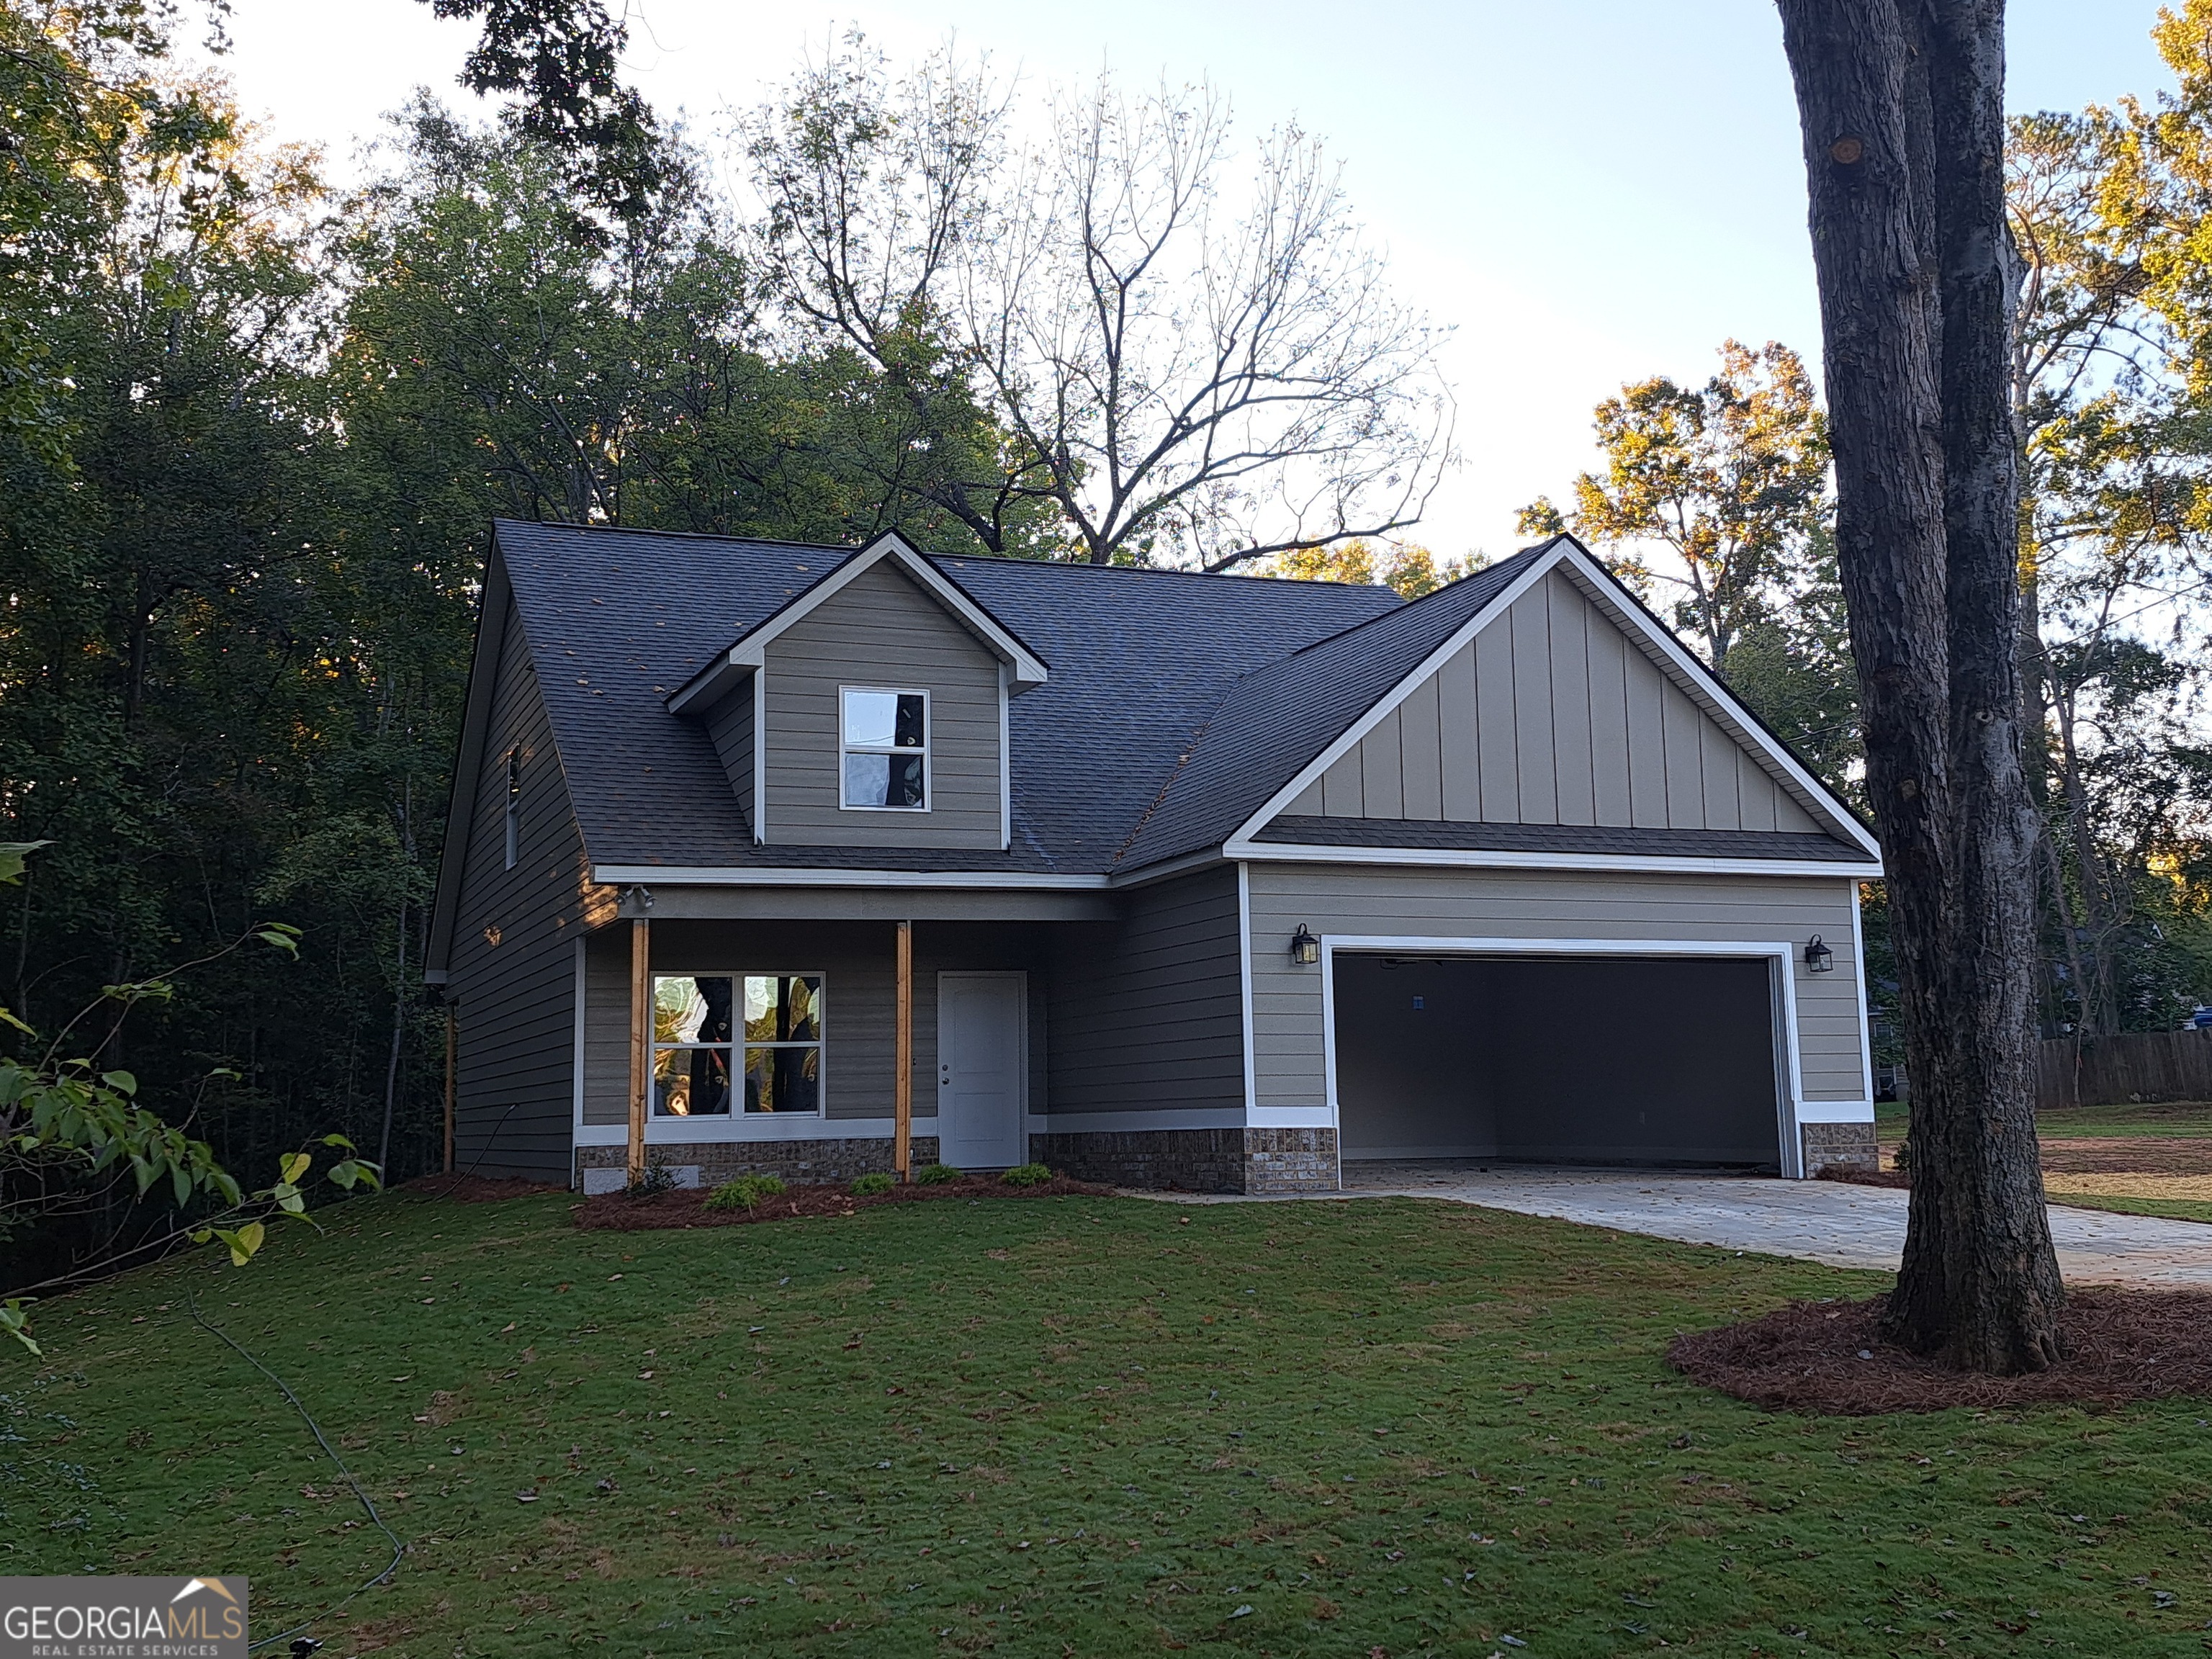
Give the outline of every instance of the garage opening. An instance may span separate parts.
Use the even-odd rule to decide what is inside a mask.
[[[1506,956],[1426,957],[1334,952],[1334,1032],[1341,1155],[1346,1160],[1428,1158],[1779,1169],[1777,1048],[1771,963],[1766,957]]]

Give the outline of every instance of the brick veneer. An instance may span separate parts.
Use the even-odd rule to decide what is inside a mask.
[[[1878,1168],[1879,1161],[1875,1125],[1870,1121],[1851,1122],[1814,1122],[1801,1124],[1804,1174],[1808,1177],[1831,1168],[1872,1171]]]

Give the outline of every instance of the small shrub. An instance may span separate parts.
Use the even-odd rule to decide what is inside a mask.
[[[673,1190],[677,1184],[673,1174],[665,1164],[656,1158],[648,1161],[637,1177],[629,1182],[623,1190],[626,1196],[635,1198],[647,1197]]]
[[[787,1190],[785,1182],[773,1174],[749,1174],[716,1188],[707,1200],[706,1207],[716,1209],[755,1208],[762,1200],[781,1195]]]
[[[1031,1163],[1012,1167],[1004,1171],[1000,1178],[1004,1183],[1017,1187],[1029,1187],[1049,1182],[1054,1177],[1054,1172],[1047,1166],[1041,1164]]]
[[[867,1196],[878,1195],[891,1191],[896,1184],[894,1176],[889,1173],[878,1171],[863,1174],[852,1182],[848,1189],[854,1196]]]
[[[963,1178],[964,1173],[961,1169],[941,1163],[925,1166],[914,1172],[912,1178],[915,1185],[929,1186],[959,1181]]]

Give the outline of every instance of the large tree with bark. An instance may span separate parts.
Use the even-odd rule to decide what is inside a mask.
[[[2032,1112],[2034,808],[2022,768],[2017,454],[2010,406],[2010,332],[2019,267],[2005,222],[2003,0],[1778,0],[1803,131],[1838,492],[1838,553],[1862,688],[1869,796],[1884,844],[1911,1099],[1914,1175],[1905,1259],[1885,1319],[1893,1339],[1963,1367],[2002,1372],[2044,1369],[2059,1358],[2063,1288],[2050,1237]]]

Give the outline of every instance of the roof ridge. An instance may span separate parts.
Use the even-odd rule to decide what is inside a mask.
[[[853,553],[861,550],[868,544],[814,543],[781,538],[739,535],[729,532],[676,530],[618,525],[580,524],[565,520],[525,520],[493,515],[494,528],[508,524],[525,530],[547,529],[595,535],[648,536],[672,539],[704,540],[753,546],[787,547],[820,552]]]

